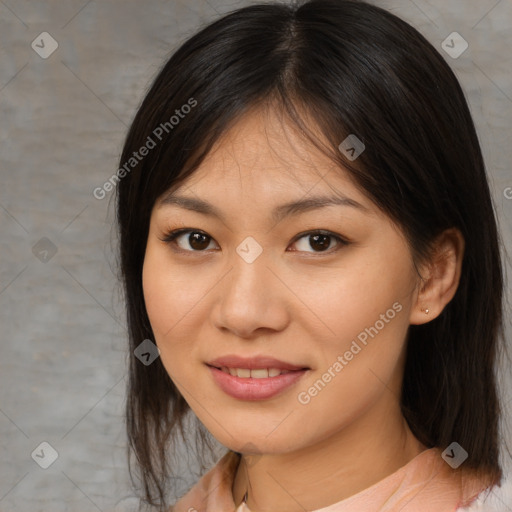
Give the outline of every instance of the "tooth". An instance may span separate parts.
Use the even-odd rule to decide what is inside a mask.
[[[240,378],[261,378],[276,377],[280,375],[286,373],[290,372],[287,370],[283,370],[275,368],[248,369],[240,368],[231,368],[223,366],[222,365],[221,370],[233,376],[236,376]]]
[[[268,378],[269,374],[267,369],[252,369],[250,372],[250,376],[253,378]]]

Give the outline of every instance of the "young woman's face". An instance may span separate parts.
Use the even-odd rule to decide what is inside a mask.
[[[276,120],[255,111],[240,121],[174,195],[188,199],[189,203],[158,200],[152,212],[143,270],[143,285],[146,308],[164,367],[199,419],[222,444],[238,452],[252,446],[255,452],[282,453],[311,446],[360,423],[374,410],[397,415],[409,316],[415,306],[419,283],[406,240],[390,220],[330,160]],[[171,230],[188,229],[171,241],[162,241]],[[202,201],[209,208],[199,212],[192,201]],[[289,372],[274,376],[274,368],[283,370],[288,365]],[[366,428],[381,429],[381,424],[368,423]],[[337,198],[337,204],[324,198]],[[228,371],[223,366],[241,369]]]

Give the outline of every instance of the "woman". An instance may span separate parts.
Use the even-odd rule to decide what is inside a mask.
[[[141,472],[146,501],[164,511],[169,466],[179,431],[185,441],[188,412],[198,419],[197,438],[208,442],[210,434],[229,451],[170,509],[175,512],[194,511],[452,511],[466,507],[501,483],[502,474],[498,454],[499,405],[494,374],[498,343],[502,336],[502,271],[497,230],[483,159],[471,115],[458,81],[440,54],[415,29],[385,10],[360,1],[315,0],[293,4],[259,4],[232,12],[201,30],[182,45],[163,67],[138,110],[125,142],[118,193],[121,268],[126,294],[131,349],[145,357],[131,359],[127,407],[128,435]]]

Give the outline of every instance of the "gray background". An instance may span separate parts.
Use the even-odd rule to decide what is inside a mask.
[[[116,171],[124,135],[136,109],[155,74],[179,42],[225,11],[254,2],[202,1],[41,0],[0,0],[0,311],[1,331],[0,382],[0,511],[130,511],[135,503],[127,478],[123,414],[125,386],[126,351],[124,314],[116,279],[114,201],[95,199],[91,193]],[[491,179],[491,185],[505,245],[510,249],[512,237],[512,150],[512,0],[398,0],[378,2],[419,29],[441,52],[457,74],[470,101]],[[440,43],[455,30],[469,43],[469,48],[456,60],[445,53]],[[45,440],[60,454],[48,469],[41,469],[30,455]],[[30,45],[45,30],[59,43],[56,51],[44,60]],[[504,510],[512,510],[512,492],[510,480],[499,494]],[[510,381],[502,386],[508,415],[512,397]],[[185,472],[183,486],[195,480]]]

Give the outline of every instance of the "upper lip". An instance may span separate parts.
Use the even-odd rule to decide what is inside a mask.
[[[242,357],[234,354],[220,357],[210,361],[206,364],[219,368],[223,367],[234,368],[251,369],[274,368],[284,370],[297,370],[308,369],[307,367],[294,365],[268,356]]]

